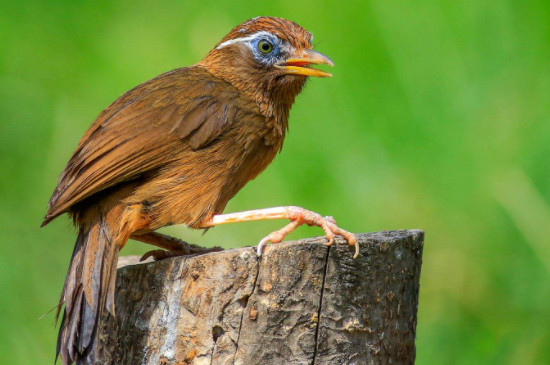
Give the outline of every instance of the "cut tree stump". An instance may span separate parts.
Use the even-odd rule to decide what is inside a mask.
[[[358,234],[361,251],[360,258],[352,259],[353,249],[340,238],[329,249],[324,238],[307,239],[268,246],[263,256],[258,258],[253,247],[241,248],[191,257],[178,257],[156,262],[123,267],[118,272],[116,295],[116,319],[107,314],[100,328],[96,351],[98,364],[179,364],[243,364],[412,364],[415,358],[415,336],[423,237],[423,232],[418,230]]]

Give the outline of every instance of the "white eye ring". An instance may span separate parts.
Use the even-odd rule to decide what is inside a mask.
[[[259,38],[260,37],[268,38],[268,39],[275,36],[274,35],[266,31],[259,31],[259,32],[243,37],[228,40],[228,41],[223,42],[217,46],[217,49],[222,49],[222,48],[236,44],[244,43],[248,43],[248,46],[251,47],[251,46],[250,42]]]

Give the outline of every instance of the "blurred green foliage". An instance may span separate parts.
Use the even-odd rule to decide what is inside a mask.
[[[357,232],[401,228],[420,228],[426,231],[420,298],[417,349],[418,364],[550,364],[550,4],[545,0],[507,1],[299,1],[126,1],[22,1],[0,3],[0,364],[41,364],[53,362],[56,332],[52,314],[37,320],[57,302],[76,235],[65,216],[43,229],[38,228],[58,176],[83,133],[103,107],[135,85],[168,70],[197,62],[226,32],[245,19],[259,15],[273,15],[291,18],[315,34],[317,49],[334,58],[333,79],[311,80],[291,112],[290,131],[283,151],[270,168],[233,198],[226,211],[294,204],[335,216],[343,227]],[[224,244],[228,247],[251,245],[284,222],[264,222],[221,226],[204,235],[175,226],[164,231],[204,245]],[[132,241],[122,254],[143,253],[148,247]],[[302,227],[292,238],[322,234],[319,230]]]

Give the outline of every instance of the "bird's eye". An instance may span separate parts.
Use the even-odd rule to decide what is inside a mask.
[[[272,52],[273,50],[273,44],[270,42],[266,40],[261,40],[258,44],[258,49],[264,54],[268,54]]]

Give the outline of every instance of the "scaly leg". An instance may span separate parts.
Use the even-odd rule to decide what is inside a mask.
[[[231,223],[260,220],[283,219],[289,219],[292,221],[281,229],[273,232],[261,240],[258,246],[257,251],[258,255],[262,254],[265,244],[269,242],[278,243],[287,235],[299,226],[305,224],[312,226],[317,226],[323,229],[328,240],[327,246],[333,245],[335,235],[342,235],[350,245],[355,246],[355,251],[354,258],[358,257],[359,253],[359,246],[357,243],[357,239],[354,234],[346,231],[338,227],[332,217],[323,217],[317,213],[295,206],[285,206],[255,210],[219,215],[215,215],[207,221],[203,222],[202,227],[205,228],[217,225]]]
[[[161,250],[153,250],[146,253],[141,257],[140,261],[143,261],[149,257],[153,257],[156,261],[159,260],[171,257],[187,255],[201,254],[224,250],[220,247],[204,248],[197,245],[191,244],[179,239],[156,232],[148,232],[150,233],[138,234],[140,235],[134,234],[130,237],[135,240],[136,240],[156,246],[161,248]]]

